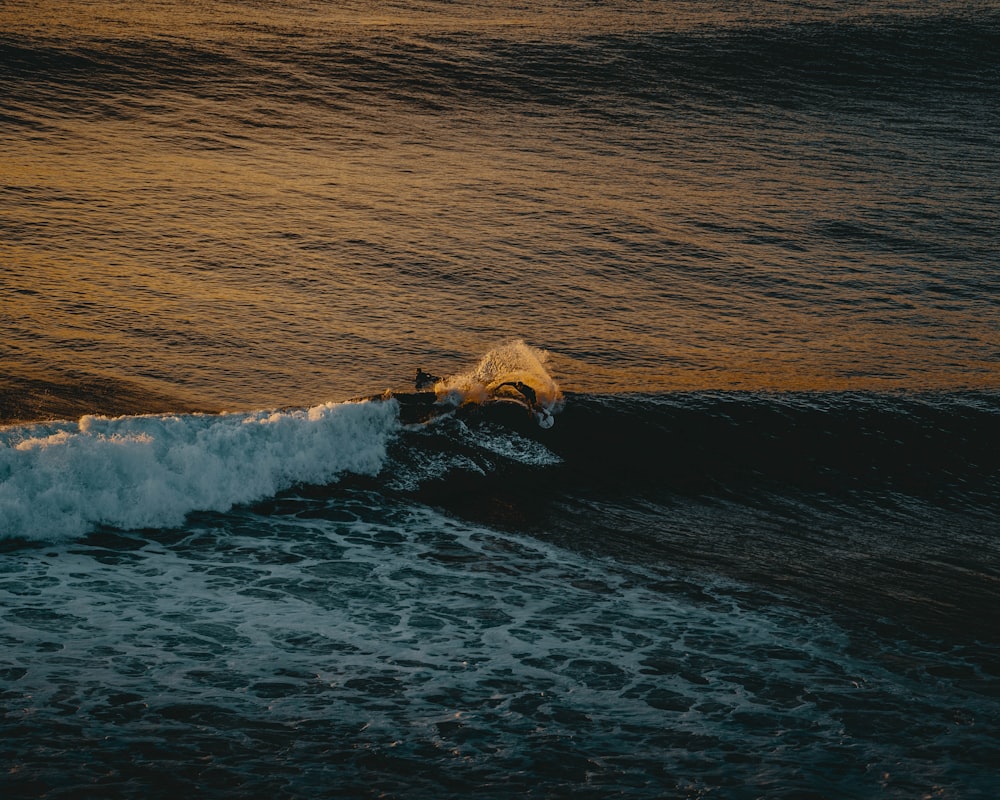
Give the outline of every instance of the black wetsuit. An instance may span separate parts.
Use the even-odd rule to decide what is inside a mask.
[[[504,386],[510,386],[523,395],[531,407],[537,406],[537,395],[534,389],[520,381],[516,382],[505,382],[496,387],[499,389]]]
[[[442,379],[440,377],[429,374],[418,368],[415,377],[415,388],[419,390],[430,387]]]

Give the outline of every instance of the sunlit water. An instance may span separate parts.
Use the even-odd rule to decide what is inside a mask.
[[[18,0],[0,5],[0,423],[0,573],[0,794],[4,797],[448,797],[995,798],[1000,747],[1000,454],[1000,281],[996,251],[1000,137],[1000,17],[994,3],[475,3],[71,3]],[[417,366],[441,376],[430,395],[341,402],[411,387]]]
[[[211,409],[337,400],[402,384],[423,361],[445,371],[513,334],[550,348],[566,388],[585,390],[708,388],[942,388],[997,386],[998,341],[996,234],[998,115],[997,13],[990,3],[865,3],[827,9],[800,4],[620,3],[607,5],[383,4],[144,5],[132,16],[119,5],[16,2],[3,7],[3,185],[0,197],[4,361],[18,374],[122,380]]]

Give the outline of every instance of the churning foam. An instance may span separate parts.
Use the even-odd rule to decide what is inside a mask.
[[[235,505],[263,499],[299,483],[328,483],[344,472],[375,474],[381,469],[389,440],[399,428],[397,403],[391,402],[329,403],[306,409],[248,414],[151,416],[110,418],[85,416],[77,423],[12,427],[0,432],[0,537],[51,539],[82,534],[101,524],[127,529],[177,526],[193,510],[224,511]]]

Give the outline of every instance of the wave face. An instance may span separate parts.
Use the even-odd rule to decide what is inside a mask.
[[[951,510],[988,513],[998,508],[1000,457],[992,443],[1000,433],[1000,398],[994,393],[911,394],[831,393],[754,394],[733,392],[656,395],[569,395],[556,411],[557,425],[550,431],[537,429],[523,408],[487,403],[464,406],[459,419],[442,419],[428,429],[410,430],[392,447],[389,474],[429,463],[451,463],[441,474],[441,481],[480,482],[485,491],[531,477],[529,492],[537,497],[561,493],[637,502],[677,503],[692,499],[723,500],[754,506],[787,503],[820,506],[839,502],[844,509],[881,506],[885,512],[911,503]],[[518,466],[545,465],[545,470],[524,472]],[[504,450],[497,440],[518,440]]]
[[[915,504],[982,514],[998,509],[1000,457],[993,445],[1000,433],[1000,399],[989,393],[911,395],[695,393],[621,396],[570,395],[569,403],[542,364],[546,354],[517,341],[488,353],[474,370],[439,380],[433,394],[409,394],[295,410],[216,415],[169,415],[110,418],[84,416],[81,421],[0,428],[0,530],[8,537],[46,538],[79,535],[101,525],[126,529],[180,526],[189,511],[221,510],[270,498],[298,484],[330,485],[343,474],[376,476],[385,489],[406,486],[432,496],[438,486],[473,506],[481,492],[524,490],[526,507],[559,495],[592,496],[629,502],[675,503],[692,498],[727,500],[751,506],[840,504],[845,509],[879,505],[883,511]],[[530,384],[545,416],[533,413],[507,385],[522,380]]]
[[[925,394],[817,393],[758,394],[748,393],[681,393],[676,395],[575,398],[561,419],[551,447],[571,465],[572,479],[602,489],[751,499],[762,496],[823,495],[851,501],[851,497],[909,498],[953,508],[993,507],[997,501],[999,454],[991,444],[1000,433],[1000,398],[994,393]]]

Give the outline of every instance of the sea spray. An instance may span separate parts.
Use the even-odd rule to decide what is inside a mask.
[[[439,380],[434,388],[440,398],[447,399],[456,404],[467,402],[481,402],[514,393],[506,391],[509,385],[519,382],[526,384],[534,393],[537,406],[548,414],[558,411],[563,404],[563,395],[558,385],[548,372],[547,365],[549,355],[547,351],[532,347],[520,339],[514,339],[487,352],[473,369]]]

